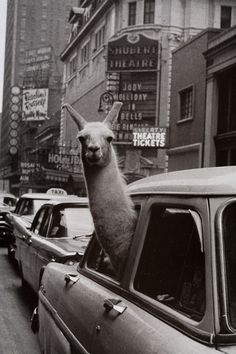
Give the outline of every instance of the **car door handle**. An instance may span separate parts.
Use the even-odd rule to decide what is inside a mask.
[[[24,240],[26,240],[26,236],[24,235],[22,235],[22,240],[26,241]]]
[[[32,240],[30,239],[29,238],[27,242],[29,246],[32,244]]]
[[[107,297],[104,301],[104,308],[109,311],[113,309],[114,310],[120,314],[121,314],[126,310],[127,306],[125,306],[122,304],[120,303],[123,302],[119,299],[108,299]]]
[[[78,274],[72,274],[74,273],[68,274],[70,273],[66,274],[65,275],[64,279],[66,283],[73,282],[71,283],[76,283],[79,279],[79,278]]]

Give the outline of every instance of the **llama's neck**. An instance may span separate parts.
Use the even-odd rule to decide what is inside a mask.
[[[108,165],[102,168],[87,166],[84,163],[84,171],[90,207],[93,218],[97,236],[101,245],[110,258],[112,264],[115,270],[119,273],[126,259],[134,231],[136,220],[132,202],[126,191],[126,186],[119,171],[114,151],[111,151],[113,155]]]
[[[84,165],[84,171],[87,187],[88,195],[91,203],[96,203],[96,205],[104,204],[104,200],[113,197],[113,201],[119,202],[125,206],[128,199],[125,192],[125,185],[117,164],[116,157],[114,151],[112,151],[112,157],[107,166],[103,167],[98,167],[88,166]]]

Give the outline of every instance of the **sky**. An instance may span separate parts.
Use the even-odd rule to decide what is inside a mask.
[[[3,88],[3,84],[4,76],[3,78],[4,72],[4,62],[5,46],[5,42],[6,22],[7,2],[7,0],[0,0],[0,12],[1,16],[0,25],[0,113],[2,110],[2,104]]]

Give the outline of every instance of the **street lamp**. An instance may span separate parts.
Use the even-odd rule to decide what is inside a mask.
[[[105,92],[100,96],[98,112],[104,112],[106,109],[103,108],[103,105],[109,106],[111,107],[112,106],[114,102],[114,98],[112,93],[108,91]]]

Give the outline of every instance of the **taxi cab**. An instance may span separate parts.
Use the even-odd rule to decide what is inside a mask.
[[[39,289],[40,282],[44,269],[48,262],[62,262],[71,265],[80,260],[86,248],[94,229],[92,218],[88,206],[88,202],[87,198],[72,198],[68,197],[55,200],[50,200],[40,207],[34,218],[31,226],[29,230],[23,229],[21,234],[19,233],[16,238],[17,253],[17,257],[23,288],[29,285],[37,293]]]
[[[61,198],[67,195],[66,191],[60,188],[51,188],[45,193],[26,193],[21,196],[17,202],[15,207],[6,217],[7,222],[11,229],[11,234],[9,238],[8,247],[8,255],[10,259],[15,259],[16,245],[15,238],[19,233],[21,234],[25,229],[30,228],[32,221],[36,213],[41,206],[47,201],[51,199]]]
[[[63,353],[121,354],[180,353],[236,353],[236,167],[219,167],[180,171],[149,177],[133,183],[128,188],[136,207],[138,219],[132,243],[123,275],[119,280],[113,273],[95,238],[91,240],[80,263],[70,267],[64,264],[50,263],[44,272],[39,293],[38,316],[33,316],[33,321],[38,318],[39,324],[39,339],[42,352]]]

